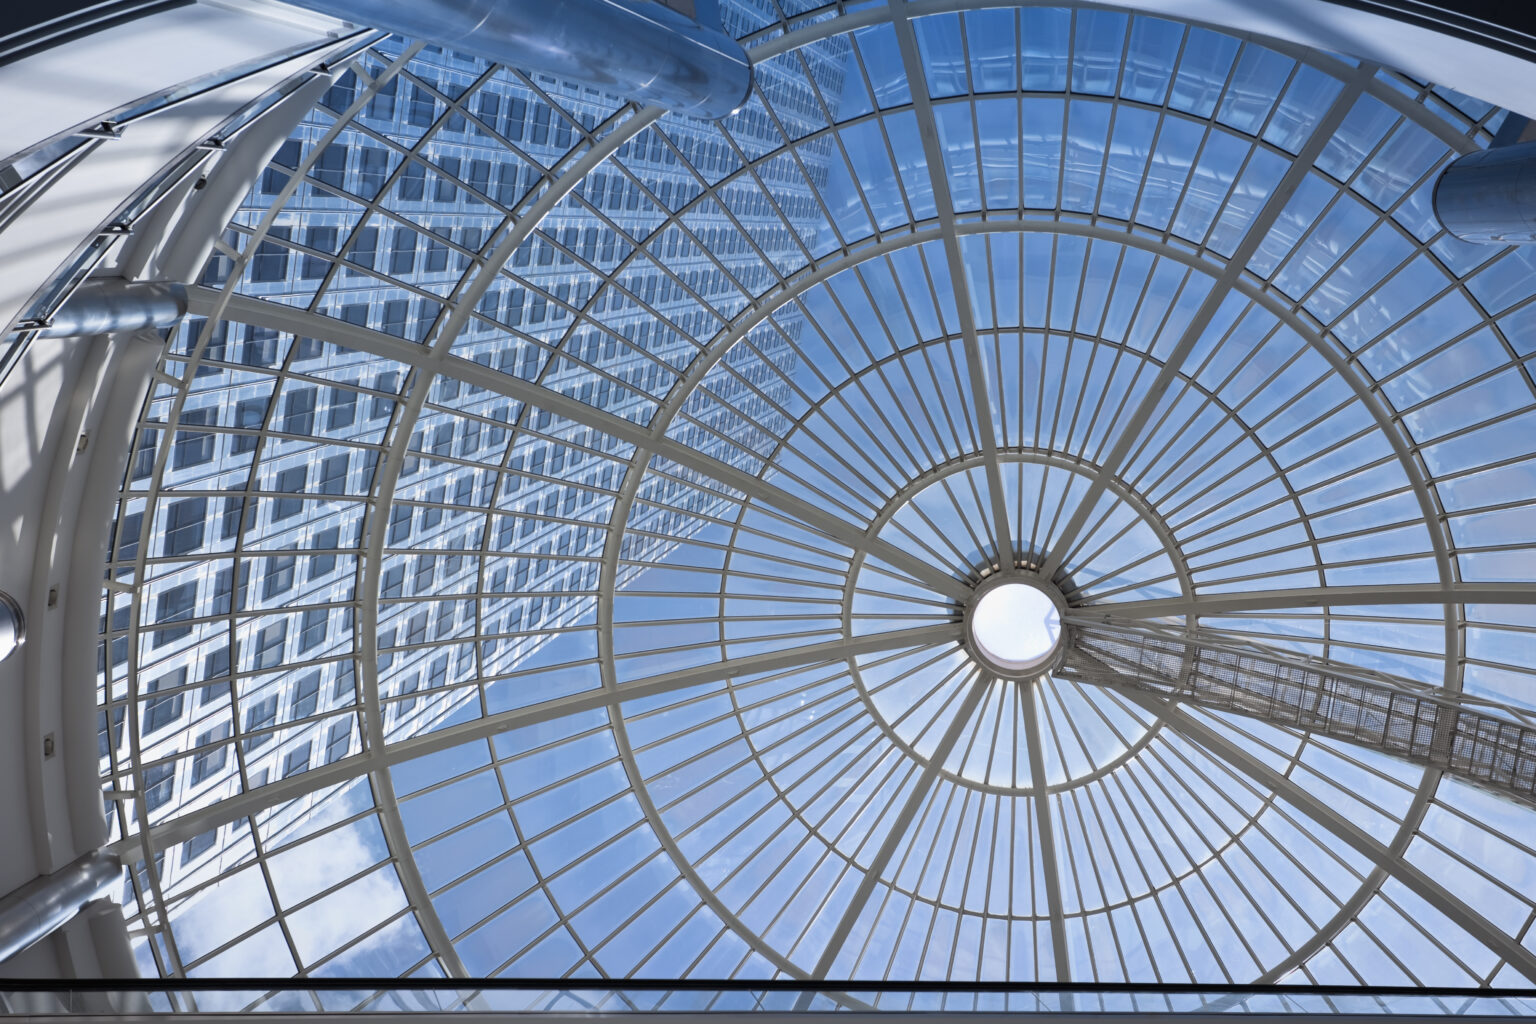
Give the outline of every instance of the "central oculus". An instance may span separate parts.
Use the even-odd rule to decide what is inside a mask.
[[[1011,676],[1029,675],[1046,667],[1057,653],[1061,637],[1061,606],[1043,587],[1014,577],[979,590],[969,609],[968,630],[973,650],[986,665],[1001,674]]]

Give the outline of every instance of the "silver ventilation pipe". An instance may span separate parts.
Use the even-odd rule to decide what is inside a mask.
[[[25,621],[21,608],[14,599],[4,592],[0,592],[0,661],[3,661],[24,643],[25,635],[24,627]]]
[[[1510,113],[1489,148],[1463,156],[1449,164],[1434,186],[1431,204],[1438,219],[1451,234],[1466,242],[1502,245],[1536,242],[1536,123]]]
[[[692,117],[715,120],[732,114],[746,104],[752,85],[752,67],[744,48],[723,30],[714,0],[485,0],[287,0],[295,5],[360,25],[380,29],[522,69],[538,71]]]
[[[33,880],[0,901],[0,963],[55,932],[93,901],[112,897],[121,881],[122,865],[116,857],[101,851],[94,851],[82,856],[56,872]]]
[[[187,312],[188,300],[185,286],[177,282],[139,281],[109,278],[91,280],[81,285],[45,323],[36,328],[37,336],[47,338],[65,338],[101,335],[152,328],[164,328],[175,324]]]

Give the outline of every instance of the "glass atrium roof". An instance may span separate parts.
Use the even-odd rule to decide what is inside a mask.
[[[753,54],[758,83],[748,107],[721,123],[695,122],[397,38],[364,51],[278,150],[220,240],[145,405],[117,514],[103,602],[101,764],[135,952],[146,975],[401,975],[1528,985],[1536,981],[1536,811],[1408,760],[1257,718],[1133,696],[1056,674],[1000,678],[969,652],[964,621],[976,585],[1015,573],[1045,582],[1073,615],[1171,624],[1416,681],[1533,714],[1536,272],[1531,251],[1466,245],[1438,229],[1428,195],[1447,161],[1488,143],[1504,112],[1353,59],[1105,9],[948,3],[803,5],[731,0],[722,13]]]

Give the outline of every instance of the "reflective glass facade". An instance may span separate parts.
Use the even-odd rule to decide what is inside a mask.
[[[392,39],[358,58],[276,153],[220,242],[144,409],[116,522],[103,611],[101,755],[115,840],[133,861],[125,909],[145,973],[1131,981],[1518,984],[1536,979],[1533,810],[1409,763],[1260,720],[1146,701],[1064,678],[994,679],[965,650],[961,618],[973,585],[1001,571],[1044,577],[1075,611],[1191,626],[1408,678],[1536,714],[1528,656],[1532,617],[1532,256],[1456,243],[1428,211],[1433,179],[1454,155],[1487,144],[1503,113],[1373,66],[1151,18],[1085,8],[788,8],[728,4],[727,24],[753,51],[759,83],[747,108],[718,125],[664,117],[582,89]]]

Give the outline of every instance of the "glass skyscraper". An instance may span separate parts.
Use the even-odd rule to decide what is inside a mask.
[[[391,360],[232,316],[188,318],[171,341],[167,372],[192,377],[189,388],[157,387],[138,436],[113,547],[114,579],[131,580],[142,556],[147,587],[137,603],[125,592],[104,601],[102,767],[110,779],[129,757],[127,678],[138,679],[137,757],[152,761],[138,806],[114,821],[126,833],[358,753],[361,736],[354,610],[366,497],[377,485],[381,451],[413,385],[410,369]],[[202,277],[204,288],[224,287],[252,229],[265,231],[232,286],[235,294],[301,308],[408,342],[429,343],[464,272],[506,238],[509,213],[537,201],[555,167],[617,119],[611,97],[442,50],[384,39],[338,79],[263,170]],[[408,737],[456,722],[475,700],[527,701],[518,669],[571,625],[592,618],[604,538],[598,522],[624,475],[606,440],[471,384],[439,377],[415,415],[388,520],[374,520],[384,549],[374,654],[386,736]],[[617,148],[614,163],[566,197],[482,294],[452,354],[553,389],[618,417],[641,419],[717,325],[709,305],[737,286],[761,291],[767,275],[750,261],[793,245],[780,216],[797,225],[827,179],[827,146],[816,147],[770,202],[718,199],[635,255],[661,209],[723,177],[772,130],[760,114],[729,148],[704,124],[647,132]],[[724,500],[677,484],[637,509],[618,579],[627,580],[698,531]],[[757,351],[734,354],[720,396],[766,424],[783,423],[790,348],[771,337]],[[155,864],[164,893],[195,886],[249,853],[250,835],[212,828],[189,838]],[[682,432],[705,450],[766,443],[702,411]],[[575,324],[594,301],[594,272],[631,259],[622,295],[608,292],[605,331]],[[790,109],[808,108],[817,98],[794,79],[766,74],[760,83]],[[817,61],[816,81],[834,97],[843,71],[836,50]],[[136,491],[153,488],[163,496],[149,523]],[[283,812],[290,819],[328,813],[305,802]],[[727,6],[726,21],[739,27],[746,9]],[[815,244],[815,225],[801,227],[798,244]],[[523,422],[524,438],[508,449],[514,423]],[[705,250],[737,256],[721,266]]]

